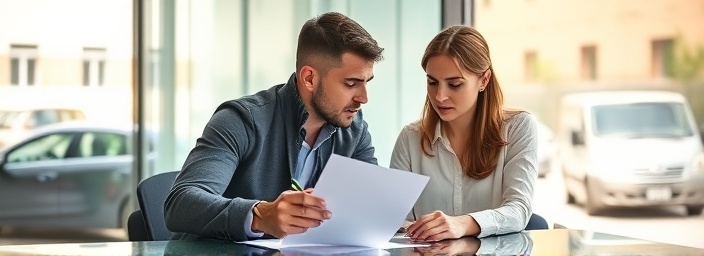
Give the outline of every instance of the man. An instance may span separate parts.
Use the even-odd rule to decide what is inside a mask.
[[[269,235],[278,238],[291,234],[302,233],[332,217],[332,213],[326,210],[324,200],[310,193],[328,159],[333,153],[376,164],[371,138],[360,110],[360,105],[367,102],[366,84],[373,78],[373,65],[382,59],[383,48],[356,22],[339,13],[327,13],[305,22],[299,34],[296,61],[296,71],[287,82],[249,96],[226,102],[219,106],[205,128],[195,147],[190,153],[165,203],[165,218],[168,229],[177,233],[173,239],[215,238],[241,241]],[[292,184],[297,182],[307,190],[303,191],[291,191]]]

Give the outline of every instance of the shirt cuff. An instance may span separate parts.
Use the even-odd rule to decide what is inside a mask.
[[[262,232],[256,232],[252,231],[253,214],[253,210],[256,205],[258,204],[254,204],[247,213],[244,224],[244,229],[245,233],[248,238],[259,238],[263,236],[265,234]]]
[[[496,234],[498,230],[498,224],[493,219],[490,211],[482,211],[480,212],[470,213],[469,215],[473,217],[478,224],[480,229],[480,233],[476,237],[480,238]]]

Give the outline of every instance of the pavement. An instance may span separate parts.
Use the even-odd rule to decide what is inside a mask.
[[[113,242],[128,241],[125,230],[121,229],[75,229],[53,228],[20,228],[4,227],[0,229],[0,245],[42,244],[65,243],[80,243],[103,242]]]

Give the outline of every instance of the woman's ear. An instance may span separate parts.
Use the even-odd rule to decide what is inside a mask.
[[[490,69],[488,69],[482,77],[482,84],[485,88],[487,86],[489,82],[492,75],[492,70]]]

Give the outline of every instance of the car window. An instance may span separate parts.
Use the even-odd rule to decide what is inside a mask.
[[[53,134],[41,137],[30,141],[16,148],[9,153],[7,159],[7,163],[28,162],[57,159],[61,159],[65,158],[67,150],[73,137],[73,134],[67,133],[62,133],[58,134]]]
[[[38,127],[59,122],[59,118],[58,113],[54,110],[40,110],[33,112],[31,119],[28,122],[27,126],[30,128],[34,128]]]
[[[60,110],[59,113],[61,122],[62,121],[80,120],[84,119],[84,116],[82,112],[77,110]]]
[[[15,111],[3,111],[5,112],[0,112],[0,127],[10,127],[16,118],[19,114],[19,112]]]
[[[93,132],[88,132],[83,134],[79,146],[79,157],[106,156],[110,156],[127,155],[127,141],[126,136],[120,134]]]

